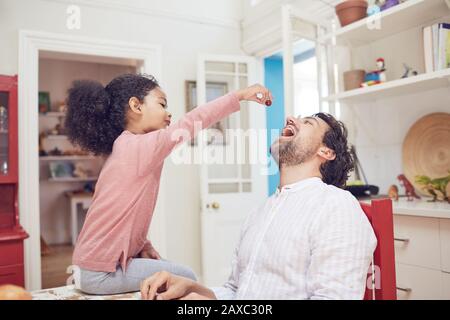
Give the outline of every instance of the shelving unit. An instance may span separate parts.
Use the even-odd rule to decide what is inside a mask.
[[[68,138],[68,136],[64,135],[50,135],[46,136],[46,139],[55,140],[67,140]]]
[[[97,177],[78,178],[74,177],[67,177],[63,178],[49,178],[48,181],[51,182],[84,182],[95,181],[99,178]]]
[[[402,62],[413,65],[415,70],[424,70],[423,51],[423,27],[450,20],[450,0],[410,0],[375,15],[335,30],[328,30],[318,37],[319,49],[325,49],[327,70],[331,95],[321,98],[321,102],[328,102],[331,110],[339,103],[347,117],[351,118],[354,126],[352,142],[361,153],[360,157],[371,169],[372,183],[379,185],[382,192],[386,192],[390,184],[398,184],[396,177],[402,169],[402,143],[409,127],[422,116],[434,112],[450,112],[448,105],[450,90],[450,68],[389,81],[376,85],[345,91],[338,91],[343,87],[340,82],[344,68],[367,69],[367,63],[379,57],[386,57],[387,69],[392,68],[392,79],[402,76],[391,66],[399,67]],[[443,202],[430,203],[425,199],[410,201],[402,198],[393,202],[397,286],[399,299],[448,299],[450,295],[450,272],[448,242],[450,231],[450,205]],[[338,46],[348,49],[345,56],[341,51],[337,55]],[[428,95],[420,95],[428,91],[433,93],[432,98]],[[341,60],[335,61],[336,55]]]
[[[40,156],[39,159],[40,163],[45,166],[49,166],[53,161],[58,162],[64,162],[64,161],[76,163],[82,161],[92,161],[98,159],[95,155],[90,154],[88,155],[58,155]],[[47,177],[43,176],[42,181],[46,181],[54,183],[75,183],[96,181],[99,178],[95,176],[85,177],[85,178],[66,176],[68,177]],[[52,144],[59,146],[63,145],[67,148],[69,140],[68,136],[63,134],[57,135],[48,134],[50,135],[45,136],[46,140],[52,141]],[[67,115],[63,112],[46,112],[48,113],[39,114],[40,118],[44,121],[53,120],[51,118],[58,120],[60,125],[62,126],[62,119]],[[62,151],[66,148],[62,147]]]
[[[406,94],[413,92],[417,93],[420,92],[441,87],[445,87],[450,85],[450,69],[446,69],[426,74],[422,74],[408,78],[389,81],[381,84],[368,87],[360,88],[343,92],[323,98],[324,101],[332,101],[351,102],[366,101],[370,99],[384,98]]]
[[[40,113],[39,116],[42,117],[54,117],[61,118],[59,117],[64,117],[67,115],[63,112],[49,112],[45,113]]]
[[[0,103],[6,111],[6,124],[1,133],[0,146],[0,216],[0,285],[11,284],[23,287],[25,285],[24,262],[24,242],[29,236],[20,224],[20,215],[18,203],[19,186],[18,149],[18,102],[17,95],[18,89],[17,84],[18,76],[6,76],[0,75]]]
[[[387,10],[381,12],[371,17],[368,17],[324,35],[325,36],[319,38],[319,42],[331,42],[335,37],[337,45],[350,45],[355,46],[367,44],[389,36],[412,28],[440,18],[448,15],[450,8],[450,1],[446,0],[410,0]],[[379,20],[380,28],[372,28],[377,24],[373,22]]]
[[[85,156],[42,156],[39,158],[41,162],[42,161],[66,161],[85,160],[91,160],[96,159],[96,157],[91,155],[87,155]]]
[[[431,23],[439,19],[450,15],[450,0],[410,0],[394,7],[381,12],[374,16],[360,20],[319,37],[319,42],[325,45],[329,48],[329,52],[333,52],[333,46],[345,45],[351,48],[371,43],[404,31]],[[392,80],[382,84],[350,90],[337,92],[328,96],[323,97],[321,101],[330,102],[339,102],[350,103],[366,101],[399,96],[406,94],[422,92],[432,89],[440,88],[450,86],[450,68],[433,72],[421,74],[403,79]],[[380,28],[370,28],[374,25],[373,20],[378,20]],[[331,73],[337,72],[332,68],[333,69]],[[333,79],[337,76],[333,74]]]

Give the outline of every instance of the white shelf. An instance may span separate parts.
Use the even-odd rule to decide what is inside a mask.
[[[95,181],[99,178],[97,177],[80,178],[72,177],[68,177],[64,178],[49,178],[48,181],[51,182],[84,182]]]
[[[450,86],[450,69],[446,69],[438,71],[430,73],[413,76],[408,78],[389,81],[388,82],[372,86],[346,91],[333,95],[324,98],[324,101],[358,102],[366,102],[370,99],[386,98],[399,95],[406,94],[416,93],[442,87]]]
[[[67,140],[68,138],[68,136],[64,135],[48,135],[44,138],[51,140]]]
[[[39,116],[44,117],[65,117],[66,115],[66,113],[62,112],[49,112],[45,113],[40,113]]]
[[[328,42],[335,38],[338,45],[349,45],[357,46],[371,43],[382,38],[388,37],[392,35],[424,24],[443,17],[450,15],[450,8],[445,0],[411,0],[379,13],[375,16],[363,19],[346,26],[338,29],[334,32],[325,35],[318,40],[321,42]],[[373,19],[380,19],[381,29],[368,28],[374,25]]]
[[[93,156],[40,156],[40,161],[61,161],[80,160],[88,160],[97,159],[97,157]]]

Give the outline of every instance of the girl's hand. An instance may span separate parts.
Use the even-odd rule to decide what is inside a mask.
[[[142,251],[140,253],[140,258],[144,258],[151,259],[160,260],[161,258],[160,254],[157,251],[150,243],[147,243],[144,247]]]
[[[256,84],[247,88],[236,91],[236,94],[241,102],[242,100],[251,101],[252,101],[269,106],[270,106],[273,100],[272,94],[271,93],[268,89],[261,85],[257,84]]]
[[[193,287],[194,283],[192,280],[183,277],[177,276],[165,271],[161,271],[156,273],[142,282],[141,285],[141,296],[142,300],[169,300],[182,298],[186,296],[191,293],[190,289]]]

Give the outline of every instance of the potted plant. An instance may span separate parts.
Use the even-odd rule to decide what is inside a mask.
[[[367,15],[368,4],[366,0],[347,0],[335,6],[336,13],[339,19],[340,23],[342,27],[359,20],[365,18]]]

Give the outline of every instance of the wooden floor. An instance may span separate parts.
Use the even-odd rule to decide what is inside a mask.
[[[58,287],[66,285],[66,281],[69,277],[71,275],[67,273],[67,269],[71,264],[73,249],[73,245],[51,245],[50,248],[51,252],[47,255],[42,256],[41,264],[42,272],[42,288],[44,289]]]

